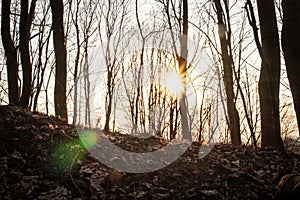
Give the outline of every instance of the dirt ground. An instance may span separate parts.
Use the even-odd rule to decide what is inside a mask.
[[[59,119],[32,112],[13,106],[0,106],[0,199],[275,199],[277,192],[277,183],[283,175],[292,173],[300,174],[300,154],[289,152],[280,152],[270,149],[256,148],[248,146],[234,147],[230,145],[215,145],[214,149],[206,156],[200,159],[198,155],[201,144],[194,142],[190,148],[175,162],[164,168],[153,172],[134,174],[117,171],[106,166],[91,156],[81,143],[74,126],[66,124]],[[135,138],[115,133],[109,133],[112,140],[123,148],[135,151],[146,151],[164,145],[166,141],[156,138],[151,138],[147,140],[139,140]]]

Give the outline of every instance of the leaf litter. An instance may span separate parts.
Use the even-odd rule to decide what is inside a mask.
[[[257,148],[249,146],[234,147],[228,144],[216,145],[208,155],[200,159],[198,155],[201,144],[194,141],[191,146],[179,159],[162,169],[147,173],[126,173],[107,167],[96,159],[84,148],[79,139],[75,127],[57,118],[39,113],[35,113],[13,106],[0,106],[0,191],[1,199],[118,199],[275,199],[278,192],[277,183],[283,175],[292,173],[300,174],[300,155],[289,151],[283,152],[265,148]],[[141,139],[117,133],[108,133],[108,137],[117,145],[125,149],[135,152],[145,152],[154,151],[167,144],[165,140],[158,138],[145,138]]]

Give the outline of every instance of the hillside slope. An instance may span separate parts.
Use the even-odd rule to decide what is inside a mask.
[[[269,149],[265,149],[242,146],[237,148],[227,145],[216,145],[212,151],[205,157],[199,160],[198,153],[200,143],[194,143],[181,158],[167,167],[153,172],[140,174],[132,174],[120,172],[107,167],[94,158],[83,148],[77,135],[75,127],[66,124],[59,119],[32,112],[13,106],[0,106],[0,191],[1,199],[274,199],[277,193],[276,185],[281,176],[291,173],[300,173],[300,155],[288,152],[282,153]],[[136,138],[110,133],[113,138],[124,148],[136,143]],[[155,145],[165,143],[161,140],[153,138],[149,142]],[[143,152],[146,148],[145,141],[141,141],[141,145],[137,145]]]

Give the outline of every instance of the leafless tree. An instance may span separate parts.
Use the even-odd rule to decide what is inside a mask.
[[[64,34],[64,22],[63,17],[64,11],[63,0],[50,0],[50,4],[52,11],[53,34],[53,38],[55,55],[56,64],[55,77],[54,102],[55,106],[55,112],[57,116],[59,116],[67,121],[68,117],[67,110],[66,91],[67,71],[66,54],[66,50]]]
[[[44,84],[45,80],[45,73],[47,69],[48,63],[52,54],[52,53],[49,49],[51,34],[52,34],[52,30],[50,29],[47,34],[46,28],[47,14],[50,7],[48,6],[45,11],[46,11],[43,19],[39,28],[38,49],[38,57],[36,67],[36,74],[34,74],[34,76],[36,83],[35,89],[36,91],[34,96],[33,109],[35,111],[37,110],[37,106],[40,93],[42,90],[42,85]]]
[[[235,96],[234,92],[233,79],[233,72],[234,68],[232,54],[230,50],[231,48],[231,31],[229,18],[227,16],[227,28],[225,25],[223,15],[228,16],[229,14],[228,6],[227,1],[224,1],[226,11],[224,13],[220,0],[214,0],[215,5],[217,14],[219,31],[220,45],[221,43],[222,58],[224,74],[224,78],[225,89],[227,97],[227,110],[228,114],[229,126],[231,136],[231,140],[233,145],[237,146],[241,144],[240,129],[240,121],[238,112],[236,108]]]
[[[282,39],[282,44],[284,55],[288,76],[289,81],[293,97],[294,102],[294,106],[298,123],[298,129],[300,130],[300,91],[299,79],[298,74],[300,74],[299,68],[300,62],[300,49],[299,45],[300,39],[300,15],[299,10],[300,6],[300,2],[295,0],[289,0],[291,1],[282,0],[283,16]],[[300,131],[299,132],[300,137]]]
[[[115,91],[116,84],[116,80],[119,75],[120,69],[121,67],[119,54],[121,53],[119,49],[123,47],[121,41],[125,33],[125,28],[128,12],[128,1],[119,1],[116,0],[107,2],[105,1],[100,2],[100,7],[99,25],[98,32],[100,37],[102,52],[103,50],[104,55],[107,77],[106,75],[106,80],[107,90],[105,100],[105,116],[104,131],[110,131],[111,116],[112,116]]]
[[[8,81],[8,85],[9,103],[17,105],[19,105],[18,79],[18,68],[17,49],[14,43],[13,38],[10,31],[11,31],[11,24],[10,20],[11,8],[11,0],[4,0],[6,1],[2,1],[2,9],[1,13],[2,18],[1,23],[1,29],[2,43],[5,51],[7,70]]]
[[[20,106],[24,107],[28,107],[32,89],[32,66],[30,52],[29,47],[30,37],[30,33],[32,22],[34,18],[36,3],[37,0],[32,0],[29,8],[29,1],[27,0],[21,0],[21,4],[20,25],[19,33],[20,37],[20,42],[19,46],[21,59],[23,76],[22,93],[20,100]]]
[[[260,73],[259,84],[260,107],[261,113],[261,118],[262,146],[270,146],[278,149],[283,150],[283,144],[281,136],[279,109],[279,95],[280,73],[280,54],[279,37],[274,2],[273,0],[261,1],[257,1],[258,11],[260,26],[261,42],[259,36],[252,4],[250,0],[247,1],[249,12],[248,16],[251,27],[252,25],[255,40],[260,56],[262,60]]]

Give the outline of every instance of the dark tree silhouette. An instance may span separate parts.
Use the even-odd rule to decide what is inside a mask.
[[[183,0],[182,5],[182,15],[183,21],[182,26],[181,47],[181,53],[179,61],[179,71],[184,80],[183,79],[185,89],[182,96],[179,101],[180,101],[180,111],[182,127],[182,134],[183,138],[192,141],[192,137],[189,129],[187,113],[187,107],[186,86],[187,66],[187,59],[186,59],[188,54],[187,45],[188,39],[187,41],[188,31],[188,4],[187,0]]]
[[[279,39],[276,16],[274,2],[273,0],[264,0],[266,1],[257,0],[258,12],[260,24],[261,40],[261,47],[257,46],[261,49],[261,57],[262,59],[260,76],[259,81],[259,91],[261,111],[261,120],[262,142],[262,146],[269,146],[278,149],[282,150],[284,148],[280,133],[281,133],[280,125],[279,104],[279,95],[280,73],[280,50]]]
[[[282,44],[288,77],[293,97],[294,105],[295,110],[298,123],[298,129],[300,126],[300,83],[299,79],[300,71],[300,11],[300,0],[282,0],[283,13],[283,17],[282,38]],[[299,134],[300,136],[300,131]]]
[[[64,11],[63,2],[62,0],[50,0],[50,4],[52,11],[52,17],[53,35],[54,47],[56,63],[55,84],[54,95],[55,111],[56,115],[67,120],[67,116],[66,93],[66,79],[67,75],[66,64],[66,50],[64,34],[63,15]]]
[[[29,101],[31,95],[32,87],[32,67],[30,53],[29,46],[31,25],[34,17],[35,8],[37,0],[32,0],[31,4],[29,12],[28,13],[29,4],[28,0],[21,0],[21,5],[20,26],[19,32],[20,34],[20,44],[19,44],[21,59],[23,76],[22,93],[20,100],[20,106],[24,107],[24,108],[28,107]]]
[[[216,0],[214,1],[215,5],[217,14],[218,22],[219,40],[220,39],[222,59],[223,64],[225,89],[227,100],[226,102],[227,104],[228,120],[229,128],[231,136],[231,141],[233,145],[237,146],[241,144],[240,129],[240,121],[238,113],[236,107],[233,83],[233,61],[231,53],[228,51],[230,47],[229,45],[230,43],[230,34],[232,33],[227,33],[226,30],[225,24],[223,19],[224,13],[221,4],[220,0]],[[229,5],[225,5],[226,7]],[[228,24],[230,24],[229,21]]]
[[[2,42],[4,49],[6,58],[7,72],[8,81],[8,85],[9,103],[17,105],[19,104],[18,80],[18,66],[17,55],[17,51],[15,46],[10,32],[11,28],[10,24],[11,0],[3,0],[2,3],[2,11],[1,30]]]

